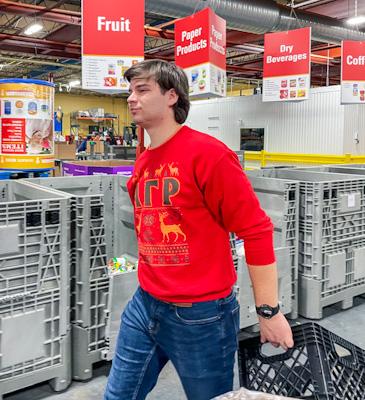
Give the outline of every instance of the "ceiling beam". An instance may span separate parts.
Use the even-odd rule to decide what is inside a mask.
[[[228,30],[226,34],[227,46],[232,46],[241,44],[246,43],[252,43],[262,41],[264,40],[264,35],[257,34],[244,32],[240,31]]]
[[[175,38],[175,36],[174,31],[169,30],[165,30],[161,28],[152,27],[148,25],[145,25],[144,30],[145,28],[145,35],[149,37],[154,37],[167,39],[172,40],[176,39]]]
[[[0,33],[0,51],[1,49],[1,43],[19,45],[26,47],[37,48],[41,50],[43,49],[47,50],[51,49],[60,50],[66,50],[72,53],[80,54],[81,50],[81,46],[79,44],[75,44],[66,42],[53,41],[49,40],[30,37],[15,35]]]
[[[38,50],[37,48],[33,48],[25,47],[20,45],[16,46],[13,44],[0,44],[0,50],[2,50],[11,53],[16,53],[33,56],[40,56],[45,55],[44,52],[46,50]],[[55,57],[61,59],[67,59],[80,60],[80,54],[68,53],[63,51],[51,50],[47,50],[47,55],[51,57]],[[0,60],[2,55],[0,53]]]
[[[81,68],[81,64],[69,64],[58,62],[40,59],[24,58],[13,56],[0,55],[0,59],[1,61],[18,62],[27,64],[42,65],[47,65],[61,67],[69,69],[72,69],[80,71],[82,67]]]
[[[5,0],[0,0],[0,11],[4,13],[34,17],[41,14],[43,19],[50,21],[64,24],[77,25],[81,25],[81,13],[77,11],[73,11],[61,9],[54,9],[50,10],[45,7],[32,4],[21,3],[13,1]]]
[[[81,35],[81,26],[73,25],[63,25],[63,26],[58,29],[57,29],[46,36],[45,39],[55,41],[71,42],[80,39]]]

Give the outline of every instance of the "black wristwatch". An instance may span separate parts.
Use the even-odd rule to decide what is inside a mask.
[[[274,316],[279,313],[280,308],[279,303],[276,307],[272,307],[266,304],[263,304],[257,307],[256,305],[256,311],[258,315],[266,319],[270,319]]]

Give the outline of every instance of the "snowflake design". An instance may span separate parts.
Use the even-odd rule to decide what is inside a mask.
[[[145,243],[153,243],[154,241],[154,237],[152,231],[149,229],[148,229],[144,231],[143,235],[143,239]]]
[[[145,226],[153,226],[155,222],[155,217],[152,215],[147,215],[145,216],[144,217],[144,221],[143,221]]]

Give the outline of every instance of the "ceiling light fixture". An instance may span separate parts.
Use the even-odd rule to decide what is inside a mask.
[[[348,19],[347,19],[346,23],[349,25],[353,26],[357,25],[361,25],[365,23],[365,15],[361,15],[359,16],[355,16]]]
[[[353,26],[357,26],[361,25],[365,23],[365,15],[358,15],[358,1],[356,0],[354,0],[354,15],[353,17],[349,17],[346,21],[347,24]]]
[[[73,80],[75,81],[70,81],[69,84],[70,88],[71,87],[79,86],[81,84],[80,80]]]
[[[34,23],[30,25],[25,29],[24,34],[29,36],[39,32],[43,29],[43,26],[41,24],[37,23]]]

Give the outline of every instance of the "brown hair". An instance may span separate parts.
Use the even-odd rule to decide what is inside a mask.
[[[184,123],[188,115],[190,107],[189,96],[189,86],[187,76],[183,70],[172,63],[165,61],[155,59],[157,60],[146,60],[136,64],[129,68],[124,74],[124,78],[129,82],[135,78],[152,78],[159,84],[162,94],[173,88],[178,96],[178,100],[173,107],[176,122],[180,124]]]

